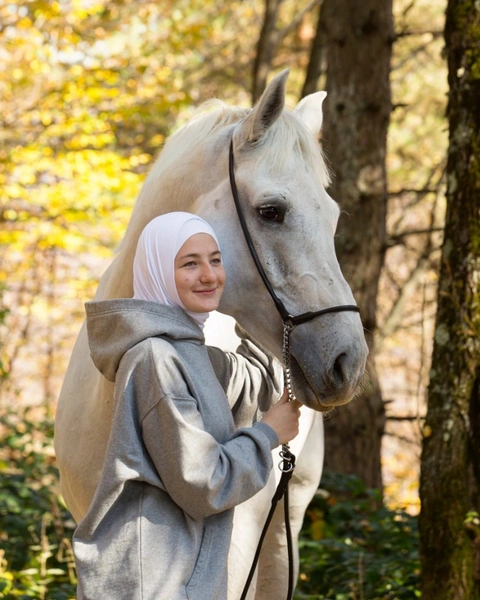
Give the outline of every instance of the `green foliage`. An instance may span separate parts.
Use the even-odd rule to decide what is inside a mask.
[[[5,290],[5,286],[0,283],[0,382],[6,379],[8,374],[7,370],[4,363],[4,356],[2,338],[3,331],[5,324],[5,320],[9,312],[9,311],[4,305],[3,301],[3,297]]]
[[[320,490],[309,507],[300,542],[301,567],[295,600],[413,600],[420,597],[417,523],[415,518],[399,510],[390,510],[382,505],[380,494],[374,490],[368,490],[358,478],[326,473],[322,483],[329,493]],[[31,408],[18,415],[10,414],[0,419],[0,522],[0,598],[68,600],[75,598],[75,571],[71,542],[74,523],[60,499],[57,487],[58,475],[55,467],[52,446],[53,422],[39,418]]]
[[[190,117],[194,106],[217,94],[228,100],[248,102],[248,97],[239,98],[255,49],[254,39],[262,9],[262,1],[217,3],[212,0],[140,0],[97,0],[67,2],[55,0],[10,0],[0,4],[0,285],[9,285],[5,301],[11,312],[5,317],[6,337],[0,331],[0,394],[3,407],[19,398],[26,403],[32,388],[48,387],[43,396],[52,406],[66,367],[65,361],[84,315],[83,303],[93,297],[97,282],[123,235],[144,178],[167,135]]]
[[[380,492],[369,490],[357,477],[326,473],[322,480],[322,485],[329,493],[320,490],[309,507],[300,540],[300,577],[295,598],[317,600],[413,600],[420,597],[420,569],[418,547],[417,519],[400,510],[391,510],[382,505]]]
[[[11,414],[0,418],[0,487],[0,598],[30,598],[56,600],[67,600],[75,597],[76,584],[71,539],[74,523],[69,514],[61,503],[57,487],[58,475],[55,467],[51,441],[53,434],[53,422],[49,420],[39,420],[38,415],[34,415],[31,408],[18,415]]]

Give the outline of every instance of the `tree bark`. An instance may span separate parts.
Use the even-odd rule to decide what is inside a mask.
[[[445,31],[446,53],[448,62],[449,98],[448,108],[449,130],[449,144],[447,168],[447,214],[440,272],[437,315],[422,456],[420,490],[422,508],[420,518],[420,544],[423,580],[422,599],[427,600],[480,600],[480,431],[480,25],[480,8],[475,0],[448,0]]]
[[[381,460],[381,444],[385,422],[385,412],[375,373],[373,336],[376,326],[376,310],[378,283],[383,262],[386,237],[386,217],[387,193],[385,164],[387,133],[391,111],[390,74],[391,47],[394,38],[392,8],[392,0],[324,0],[321,11],[321,23],[327,67],[327,93],[323,134],[323,145],[335,176],[330,192],[344,210],[337,229],[337,252],[342,269],[360,307],[370,351],[369,378],[362,393],[348,405],[337,410],[326,423],[326,442],[325,465],[327,469],[358,475],[370,486],[382,489]]]
[[[252,106],[259,99],[265,88],[268,75],[272,65],[277,49],[284,39],[300,25],[305,16],[311,12],[317,5],[322,3],[322,0],[310,0],[302,9],[297,11],[289,23],[282,29],[277,29],[277,23],[279,10],[283,0],[265,0],[265,11],[262,26],[257,44],[252,77]],[[312,56],[314,56],[315,44],[312,50]],[[309,63],[313,65],[311,58]],[[309,66],[308,71],[312,68]]]
[[[265,12],[261,30],[257,45],[255,59],[253,67],[252,88],[252,106],[259,99],[265,88],[268,75],[276,48],[276,36],[275,32],[277,21],[279,8],[283,0],[265,0]]]
[[[318,90],[318,81],[322,71],[323,35],[321,14],[322,8],[320,4],[316,32],[311,45],[309,59],[302,91],[301,98],[305,97],[307,95],[314,93]]]

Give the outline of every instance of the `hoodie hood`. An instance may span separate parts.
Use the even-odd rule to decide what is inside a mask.
[[[198,343],[204,343],[204,336],[199,326],[180,307],[164,305],[149,301],[129,298],[85,303],[87,317],[86,322],[90,354],[97,369],[109,380],[113,382],[121,360],[125,353],[138,344],[146,339],[154,337],[164,337],[173,340],[188,340]]]

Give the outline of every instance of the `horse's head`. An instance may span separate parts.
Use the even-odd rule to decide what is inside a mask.
[[[292,315],[347,304],[354,304],[352,293],[339,268],[334,249],[334,235],[340,210],[335,201],[327,194],[328,174],[316,137],[321,127],[323,91],[304,98],[293,112],[284,110],[287,70],[272,80],[256,107],[251,110],[221,106],[219,110],[202,114],[172,135],[150,173],[137,202],[117,261],[102,279],[97,297],[126,297],[132,294],[132,263],[138,237],[145,224],[159,214],[175,210],[195,212],[212,224],[220,241],[227,273],[227,283],[220,310],[231,315],[262,345],[279,358],[282,354],[282,321],[265,287],[249,253],[235,210],[228,174],[228,149],[233,136],[235,159],[235,176],[246,221],[262,264],[277,295]],[[291,334],[291,364],[295,394],[302,402],[313,409],[326,411],[351,399],[363,374],[368,352],[359,315],[352,312],[340,312],[321,316],[296,327]]]
[[[316,137],[321,127],[323,91],[304,98],[293,112],[284,111],[285,83],[289,72],[283,72],[270,83],[256,107],[235,125],[226,125],[202,147],[202,160],[205,170],[222,174],[212,188],[198,197],[194,209],[210,222],[217,232],[222,248],[228,279],[220,310],[231,315],[261,344],[281,359],[282,321],[255,267],[248,250],[235,210],[227,174],[228,146],[233,135],[235,158],[235,176],[247,224],[262,264],[275,291],[292,315],[339,305],[354,304],[353,295],[341,272],[334,250],[334,235],[340,211],[336,203],[325,190],[328,174]],[[291,363],[294,389],[298,398],[309,407],[323,411],[350,401],[363,375],[368,351],[359,314],[351,312],[340,312],[321,316],[298,326],[291,332]]]

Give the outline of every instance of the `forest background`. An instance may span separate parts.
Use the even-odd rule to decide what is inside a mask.
[[[0,408],[4,446],[1,470],[15,478],[2,485],[7,511],[15,511],[12,491],[30,502],[28,510],[35,512],[31,481],[38,479],[37,492],[45,487],[56,490],[51,421],[70,353],[84,315],[83,303],[93,297],[98,280],[122,238],[131,210],[146,175],[167,136],[190,118],[199,104],[213,97],[249,107],[272,75],[287,66],[291,72],[287,85],[288,105],[293,107],[313,83],[316,90],[327,87],[326,47],[321,38],[322,1],[252,0],[225,3],[191,0],[154,2],[145,0],[0,1]],[[381,480],[373,479],[388,509],[402,512],[402,520],[419,513],[419,466],[435,320],[440,251],[445,214],[445,175],[448,140],[446,112],[448,85],[443,43],[446,0],[395,0],[393,6],[392,55],[389,72],[391,96],[386,161],[387,178],[386,227],[375,312],[375,362],[385,419],[381,432]],[[72,524],[59,502],[58,514],[49,506],[39,531],[32,526],[32,542],[42,550],[36,564],[23,565],[25,597],[48,597],[48,580],[63,572],[67,599],[74,576],[68,539]],[[17,597],[11,566],[18,558],[3,554],[4,597]],[[61,547],[65,570],[50,566],[49,559]],[[45,532],[53,526],[63,541],[54,548]],[[365,229],[360,235],[373,241],[376,233]],[[345,13],[332,11],[331,19],[346,19]],[[379,597],[419,597],[418,586],[409,595]],[[344,598],[364,597],[351,590]],[[366,82],[373,91],[378,83],[374,79]],[[316,50],[316,73],[310,72]],[[338,230],[339,239],[348,230]]]

